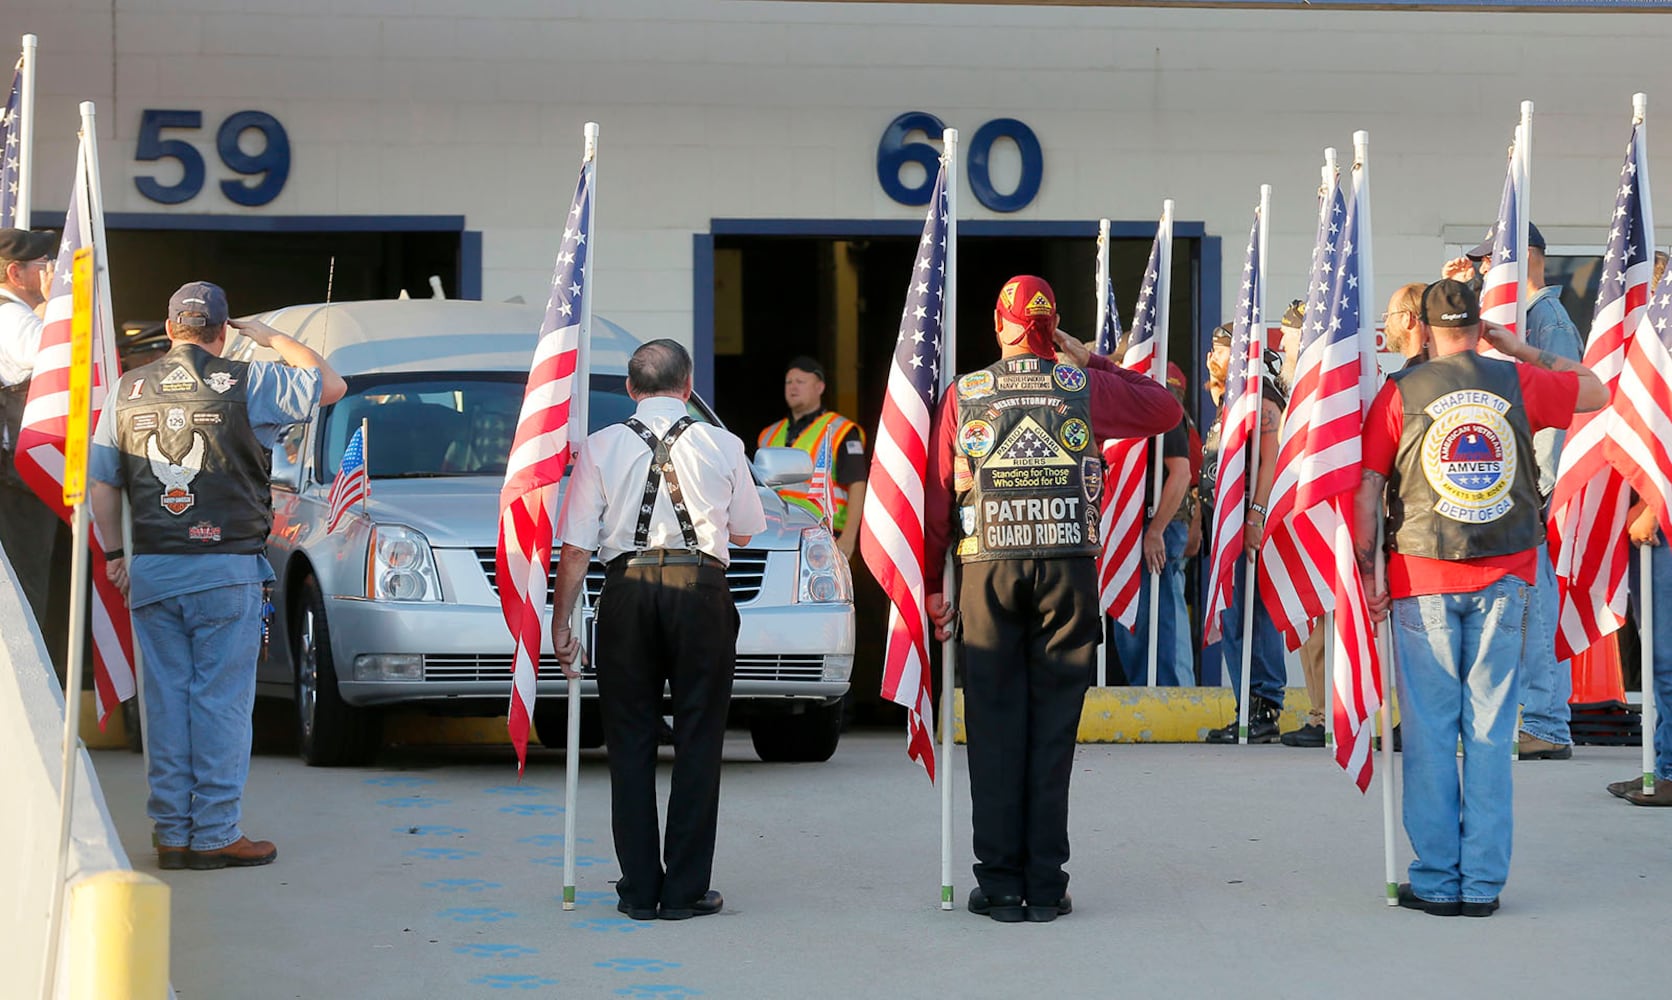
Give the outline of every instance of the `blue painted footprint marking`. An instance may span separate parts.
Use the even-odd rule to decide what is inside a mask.
[[[450,804],[450,800],[414,797],[401,797],[379,800],[377,804],[390,808],[413,809],[428,809],[440,805]]]
[[[581,868],[590,867],[609,863],[610,859],[596,856],[576,856],[575,861],[576,867]],[[530,859],[533,863],[560,868],[564,863],[561,855]]]
[[[606,917],[575,922],[572,926],[576,929],[599,933],[630,933],[642,930],[646,922],[637,922],[624,917]]]
[[[481,851],[455,849],[451,848],[418,848],[404,852],[405,855],[417,857],[429,860],[461,860],[480,856]]]
[[[661,959],[624,957],[595,962],[595,967],[612,971],[654,974],[673,970],[681,967],[681,963]]]
[[[418,836],[454,836],[466,834],[470,831],[466,828],[456,826],[436,825],[414,825],[393,828],[394,833]]]
[[[516,918],[518,916],[515,912],[486,907],[457,907],[439,911],[437,916],[443,919],[460,923],[495,923]]]
[[[468,981],[470,984],[487,986],[492,989],[505,990],[519,990],[530,991],[557,985],[559,980],[531,975],[496,974],[476,978]]]
[[[563,807],[558,805],[542,803],[519,803],[498,808],[498,812],[523,816],[554,816],[561,815],[564,811]]]
[[[685,1000],[705,995],[702,991],[689,987],[671,984],[638,984],[615,989],[615,995],[629,997],[635,1000]]]
[[[510,796],[530,796],[548,794],[548,790],[540,787],[525,785],[505,785],[485,788],[483,791],[488,794]]]
[[[617,893],[610,891],[577,891],[575,902],[576,906],[589,906],[597,904],[606,904],[612,907],[619,899]]]
[[[383,787],[415,787],[435,783],[434,779],[412,776],[390,775],[364,779],[365,784]]]
[[[510,959],[527,957],[538,953],[537,949],[519,944],[473,943],[453,947],[454,953],[471,957],[498,959]]]
[[[422,884],[424,888],[437,889],[448,892],[478,893],[490,889],[496,889],[504,887],[499,883],[477,879],[442,879]]]

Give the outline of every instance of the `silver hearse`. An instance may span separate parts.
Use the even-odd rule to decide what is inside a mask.
[[[267,552],[277,577],[270,642],[258,672],[259,693],[294,699],[301,757],[312,765],[367,763],[381,747],[381,710],[394,705],[419,706],[440,714],[500,716],[509,704],[512,641],[501,612],[495,577],[498,498],[541,316],[539,307],[461,301],[390,300],[287,307],[259,318],[323,353],[349,383],[347,396],[283,437],[272,452],[273,521]],[[748,722],[757,753],[766,761],[828,760],[839,739],[842,697],[848,690],[854,644],[852,581],[828,530],[778,498],[770,486],[805,478],[811,467],[799,451],[764,449],[755,469],[769,529],[732,553],[728,575],[741,617],[733,697],[733,716]],[[635,409],[624,388],[626,360],[638,342],[615,324],[595,318],[590,429],[626,419]],[[371,499],[327,533],[328,490],[350,436],[365,421]],[[561,747],[566,730],[565,683],[548,650],[540,676],[533,724],[542,743]],[[582,746],[602,745],[595,701],[587,701],[582,713]],[[266,353],[246,341],[229,346],[232,356],[261,359]],[[689,408],[698,420],[719,423],[706,404],[693,396]],[[586,587],[594,600],[602,584],[602,567],[595,563]],[[590,676],[581,685],[588,700],[596,694]]]

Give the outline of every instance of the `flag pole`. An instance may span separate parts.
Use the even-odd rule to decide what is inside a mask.
[[[1361,386],[1377,386],[1379,371],[1375,347],[1375,302],[1373,242],[1368,162],[1369,150],[1369,131],[1354,131],[1354,162],[1351,170],[1352,192],[1356,202],[1359,273],[1360,328],[1358,338]],[[1331,630],[1326,647],[1326,668],[1330,683],[1326,685],[1326,746],[1333,746],[1335,738],[1333,717],[1335,700],[1334,663],[1341,650],[1337,648],[1337,637],[1334,632],[1335,616],[1332,612],[1328,620]],[[1361,392],[1361,420],[1368,410],[1372,395]],[[1350,534],[1338,541],[1350,547],[1352,543]],[[1391,695],[1384,691],[1382,702],[1386,703]],[[1390,831],[1387,843],[1393,843]]]
[[[1325,680],[1323,714],[1324,744],[1326,748],[1334,747],[1334,712],[1335,690],[1334,686],[1335,646],[1335,615],[1333,611],[1325,613],[1317,626],[1325,632],[1323,676]],[[1332,186],[1339,184],[1339,171],[1336,147],[1325,147],[1324,152],[1324,164],[1321,170],[1321,182],[1320,191],[1324,199],[1328,199]],[[1331,204],[1320,204],[1320,213],[1331,212]],[[1361,264],[1361,273],[1365,268]]]
[[[941,786],[941,866],[942,870],[941,909],[948,911],[954,909],[952,876],[953,836],[953,709],[957,640],[955,631],[942,645],[942,751],[937,773]],[[959,134],[957,128],[943,131],[944,158],[946,173],[946,236],[945,275],[941,305],[943,313],[939,401],[950,388],[956,368],[956,277],[957,211],[956,186]],[[948,551],[945,578],[949,585],[957,581],[954,555]],[[943,587],[948,596],[956,593],[955,586]]]
[[[576,677],[567,680],[567,712],[565,762],[564,875],[562,895],[562,910],[572,911],[576,904],[576,817],[578,798],[581,715],[581,681]],[[587,435],[589,412],[589,388],[591,361],[592,280],[590,274],[582,283],[580,321],[574,389],[571,393],[568,430],[571,461],[575,460]],[[599,127],[595,121],[584,124],[584,168],[587,172],[588,222],[597,218],[596,162]],[[583,582],[580,599],[572,612],[571,628],[574,635],[581,636],[589,609],[589,599]],[[589,225],[586,268],[596,275],[596,225]]]
[[[1100,219],[1096,247],[1095,288],[1096,302],[1096,320],[1094,346],[1101,342],[1108,319],[1109,305],[1109,245],[1111,221],[1107,218]],[[1095,687],[1107,687],[1109,643],[1107,639],[1108,626],[1107,615],[1100,612],[1100,640],[1097,646]],[[1118,345],[1110,344],[1109,348],[1111,352],[1117,349]]]
[[[1640,718],[1643,776],[1642,789],[1644,795],[1653,795],[1655,791],[1655,753],[1653,735],[1657,725],[1657,712],[1654,655],[1653,609],[1652,556],[1648,548],[1640,548],[1642,596],[1640,607],[1641,649],[1652,652],[1641,658],[1642,713]],[[1638,193],[1645,218],[1653,219],[1648,180],[1648,146],[1646,124],[1646,93],[1633,94],[1634,125],[1638,128]],[[1654,288],[1649,291],[1652,299]]]
[[[360,500],[363,514],[369,521],[369,500],[371,475],[369,461],[369,417],[362,417],[360,428],[361,438],[361,455],[362,465],[361,469],[364,480]]]
[[[1250,346],[1256,357],[1244,363],[1254,372],[1255,391],[1253,431],[1250,442],[1246,494],[1251,504],[1257,487],[1262,433],[1260,426],[1263,406],[1262,383],[1263,353],[1266,345],[1265,314],[1266,266],[1268,251],[1270,184],[1260,186],[1258,279],[1254,290],[1254,321],[1249,335],[1255,340]],[[1243,595],[1241,659],[1241,671],[1238,701],[1238,744],[1247,744],[1249,732],[1253,617],[1254,603],[1258,598],[1256,587],[1258,550],[1250,556],[1245,554],[1246,574]]]
[[[36,58],[38,39],[34,33],[22,35],[22,68],[19,98],[19,119],[18,188],[14,204],[14,219],[8,224],[18,229],[29,229],[31,221],[32,180]]]
[[[1521,117],[1516,137],[1516,157],[1519,175],[1516,183],[1517,252],[1523,258],[1519,263],[1521,272],[1516,301],[1517,332],[1521,339],[1526,340],[1526,318],[1528,305],[1527,278],[1529,264],[1525,259],[1529,254],[1530,199],[1533,101],[1528,100],[1521,103]]]
[[[1158,237],[1159,243],[1157,287],[1155,351],[1152,363],[1152,377],[1165,388],[1167,381],[1169,303],[1174,201],[1165,198]],[[1157,687],[1161,652],[1159,648],[1159,613],[1161,573],[1151,573],[1148,633],[1150,654],[1148,668],[1148,686]],[[1152,487],[1148,523],[1152,523],[1159,507],[1164,469],[1164,433],[1153,438]]]
[[[91,561],[88,540],[90,523],[85,499],[77,499],[71,506],[72,551],[70,612],[64,699],[63,741],[59,787],[59,821],[48,923],[48,950],[42,996],[48,998],[55,996],[62,932],[69,847],[73,823],[76,777],[80,748],[80,694],[85,670],[88,579]],[[93,135],[93,103],[85,102],[81,105],[82,129],[76,177],[84,186],[91,183],[89,146]],[[88,244],[93,239],[88,198],[71,199],[80,205],[84,214],[79,222]],[[91,414],[84,410],[79,416],[84,428]],[[78,291],[92,299],[92,289],[83,285]],[[93,313],[92,301],[75,303]],[[78,421],[77,413],[70,413],[71,426]],[[91,400],[84,398],[75,401],[83,407]],[[92,386],[91,372],[87,373],[87,385]],[[81,321],[72,316],[72,328]]]

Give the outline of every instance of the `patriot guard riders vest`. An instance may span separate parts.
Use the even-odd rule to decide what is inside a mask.
[[[1395,458],[1388,505],[1390,548],[1408,555],[1456,561],[1521,552],[1543,542],[1544,533],[1531,433],[1514,364],[1460,352],[1390,375],[1399,386],[1403,405],[1403,431]]]
[[[956,381],[958,424],[955,445],[955,493],[960,515],[960,538],[956,551],[960,561],[1091,556],[1098,554],[1098,502],[1103,480],[1101,460],[1091,442],[1089,377],[1083,369],[1033,356],[1005,358],[983,370],[964,375]]]
[[[247,412],[248,364],[217,358],[193,343],[178,343],[162,358],[124,375],[116,388],[116,434],[132,509],[134,554],[263,553],[271,521],[271,501],[267,455],[252,431]]]

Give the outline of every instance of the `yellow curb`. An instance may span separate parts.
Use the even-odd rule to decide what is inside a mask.
[[[1146,688],[1122,687],[1093,688],[1088,690],[1077,735],[1079,743],[1202,743],[1208,730],[1226,725],[1235,716],[1235,700],[1229,687],[1168,687]],[[1310,702],[1304,687],[1286,688],[1285,708],[1279,720],[1279,729],[1285,732],[1305,724]],[[956,690],[954,702],[954,740],[960,744],[966,740],[962,689]]]
[[[384,741],[386,745],[424,746],[429,745],[472,746],[509,744],[506,716],[484,718],[435,716],[412,710],[397,710],[387,713],[384,722]],[[531,730],[530,743],[538,743],[537,732]]]
[[[69,889],[67,944],[68,983],[63,995],[72,1000],[149,1000],[169,996],[170,887],[152,876],[130,871],[107,871],[77,879]]]

